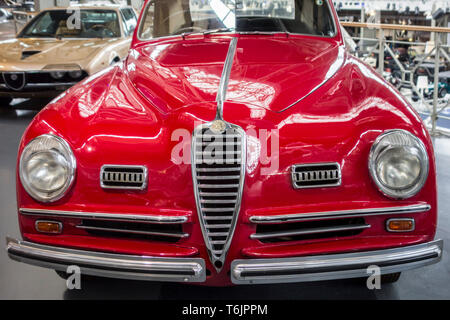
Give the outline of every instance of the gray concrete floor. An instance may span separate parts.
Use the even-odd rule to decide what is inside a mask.
[[[66,290],[65,281],[59,278],[54,271],[19,263],[9,259],[4,249],[0,249],[0,299],[134,299],[213,299],[228,300],[251,299],[277,299],[281,300],[304,299],[450,299],[450,206],[448,202],[450,195],[450,139],[439,138],[435,140],[437,160],[439,191],[439,219],[437,237],[443,239],[446,243],[443,260],[438,264],[415,270],[405,272],[396,284],[384,285],[381,290],[369,291],[363,282],[354,280],[331,281],[282,285],[243,286],[227,288],[212,288],[174,284],[165,284],[109,279],[96,279],[82,280],[82,290]],[[16,208],[15,191],[15,166],[18,146],[22,133],[37,111],[23,110],[21,108],[39,107],[44,102],[36,101],[25,101],[17,104],[16,109],[8,111],[0,111],[0,241],[4,241],[5,235],[19,236]]]

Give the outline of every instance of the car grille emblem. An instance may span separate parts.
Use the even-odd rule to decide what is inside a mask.
[[[3,72],[2,75],[5,85],[10,89],[16,91],[22,90],[26,83],[25,78],[25,73],[23,72]]]
[[[225,131],[226,127],[226,125],[224,121],[220,120],[216,120],[214,121],[213,121],[210,128],[212,132],[216,134],[223,133]]]

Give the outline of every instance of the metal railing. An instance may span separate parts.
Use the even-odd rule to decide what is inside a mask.
[[[341,22],[343,27],[364,28],[376,30],[377,34],[377,38],[352,37],[355,40],[374,43],[374,46],[365,53],[369,55],[374,53],[378,53],[378,72],[385,76],[385,52],[389,53],[401,74],[401,79],[399,79],[399,88],[406,87],[411,90],[411,95],[416,97],[425,108],[420,113],[430,118],[425,122],[432,136],[441,135],[450,136],[450,130],[437,125],[438,119],[444,119],[450,121],[450,116],[443,114],[450,111],[450,101],[444,97],[440,97],[440,68],[443,64],[450,63],[450,56],[449,52],[450,46],[442,43],[442,35],[446,35],[450,34],[450,28],[404,25],[380,24],[375,24],[348,22]],[[425,63],[434,64],[434,70],[433,78],[430,82],[433,86],[433,94],[432,99],[426,99],[424,95],[424,88],[418,88],[415,75],[417,70]],[[398,59],[391,46],[401,44],[419,47],[424,46],[424,54],[417,58],[412,66],[408,67]],[[431,37],[435,42],[415,42],[409,41],[387,40],[385,36],[388,30],[394,31],[430,33]],[[355,54],[359,55],[360,51]]]

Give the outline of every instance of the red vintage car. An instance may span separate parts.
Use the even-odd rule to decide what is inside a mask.
[[[407,101],[372,69],[347,53],[337,16],[330,0],[246,1],[157,0],[145,2],[127,60],[88,78],[59,96],[38,114],[24,133],[19,150],[17,177],[18,216],[23,240],[7,238],[7,250],[12,259],[57,270],[61,275],[70,264],[80,266],[82,274],[117,278],[198,283],[213,286],[240,284],[296,282],[361,277],[366,277],[370,266],[378,267],[385,281],[396,281],[402,271],[438,262],[441,258],[443,242],[435,239],[437,216],[436,169],[430,137],[420,118]]]

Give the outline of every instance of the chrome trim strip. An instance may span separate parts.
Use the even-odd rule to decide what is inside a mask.
[[[391,249],[338,254],[278,259],[253,259],[233,260],[231,267],[231,279],[234,284],[286,283],[291,282],[302,282],[367,277],[367,267],[371,265],[379,266],[383,275],[421,267],[439,262],[442,256],[443,246],[443,240],[437,240],[428,243]]]
[[[236,50],[238,38],[237,37],[233,37],[230,42],[229,47],[221,77],[218,91],[216,99],[217,107],[216,120],[223,119],[223,106],[225,99],[226,101],[226,96],[231,70],[233,63],[234,57]]]
[[[296,230],[280,232],[254,233],[250,235],[250,238],[259,240],[266,239],[289,236],[306,235],[323,233],[338,232],[344,231],[361,230],[367,229],[372,226],[368,224],[359,224],[361,225],[345,226],[332,227],[322,228],[313,228],[300,230]]]
[[[299,103],[304,100],[327,83],[341,68],[344,64],[345,58],[345,48],[343,47],[339,47],[339,51],[338,56],[335,62],[331,65],[329,70],[324,80],[307,94],[301,98],[285,108],[283,110],[277,111],[277,113],[281,113],[285,111]]]
[[[411,232],[415,230],[415,220],[412,218],[394,218],[386,221],[386,230],[390,232],[399,233],[404,233]],[[393,230],[389,228],[389,224],[391,220],[402,221],[410,221],[412,222],[413,228],[410,230],[405,231],[399,230]]]
[[[126,233],[133,234],[146,235],[161,236],[175,238],[185,238],[189,236],[189,234],[187,233],[178,233],[174,232],[174,233],[165,232],[151,231],[131,230],[114,228],[102,227],[97,227],[81,225],[77,225],[76,227],[81,229],[90,230],[104,231],[109,232]]]
[[[279,215],[263,216],[252,216],[248,219],[252,222],[260,224],[267,223],[276,223],[291,222],[328,219],[351,217],[360,217],[378,215],[395,215],[425,212],[430,211],[431,206],[427,204],[422,205],[416,205],[392,207],[380,208],[359,209],[338,211],[307,213]]]
[[[342,178],[341,167],[339,163],[335,162],[328,162],[323,163],[315,163],[307,164],[309,163],[293,165],[291,168],[291,180],[293,188],[298,190],[301,189],[325,188],[332,187],[337,187],[341,186],[342,182]],[[299,173],[295,171],[297,168],[310,167],[316,167],[327,166],[327,165],[331,166],[332,165],[337,167],[338,173],[338,181],[337,183],[333,183],[325,184],[324,182],[328,180],[321,180],[317,179],[317,181],[323,181],[324,183],[324,184],[315,186],[300,186],[296,184],[300,182],[298,181],[295,175]],[[320,170],[320,169],[316,171],[327,171],[325,170]],[[332,179],[335,180],[337,179]]]
[[[21,262],[62,271],[66,271],[67,266],[72,265],[80,266],[82,274],[116,278],[140,280],[162,281],[185,282],[204,282],[206,279],[206,272],[204,259],[198,258],[167,258],[107,253],[43,245],[25,241],[21,241],[7,237],[6,239],[8,256],[12,259]]]
[[[149,223],[172,224],[183,223],[187,222],[188,218],[187,216],[171,216],[153,215],[131,214],[107,213],[80,212],[74,211],[66,211],[54,210],[42,209],[24,208],[20,208],[19,212],[24,215],[50,216],[54,217],[69,218],[96,219],[103,220],[122,221],[137,222]]]
[[[100,186],[104,189],[126,190],[141,190],[141,191],[146,189],[148,184],[148,170],[146,166],[140,165],[116,165],[106,164],[101,167],[99,179],[100,179]],[[140,187],[124,186],[108,186],[104,184],[103,175],[104,171],[109,168],[113,168],[134,169],[139,169],[143,171],[142,173],[144,176],[143,182],[141,186]]]

